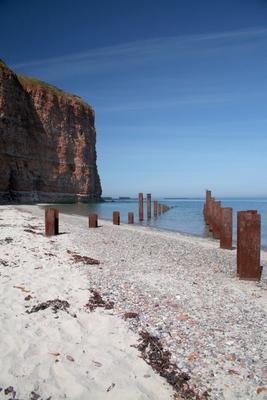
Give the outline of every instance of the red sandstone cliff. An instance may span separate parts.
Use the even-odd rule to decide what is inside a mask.
[[[80,200],[99,199],[101,195],[101,186],[96,164],[96,133],[94,125],[94,110],[78,97],[66,93],[52,86],[30,78],[16,76],[4,63],[0,61],[0,202],[9,201],[75,201]]]

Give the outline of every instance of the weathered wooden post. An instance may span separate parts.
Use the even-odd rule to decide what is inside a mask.
[[[158,213],[158,202],[156,201],[154,201],[154,217],[157,217]]]
[[[48,236],[58,235],[59,233],[59,210],[54,208],[46,208],[45,211],[45,235]]]
[[[139,221],[143,221],[144,217],[143,202],[143,193],[139,193],[138,197],[139,203]]]
[[[120,212],[118,211],[114,211],[113,214],[113,224],[116,225],[120,225]]]
[[[232,250],[232,235],[233,215],[233,209],[231,208],[221,208],[221,214],[220,218],[221,222],[220,228],[221,226],[220,235],[220,248]]]
[[[161,205],[162,204],[158,203],[158,215],[161,215]]]
[[[150,220],[151,218],[151,194],[147,194],[147,219]]]
[[[134,224],[134,213],[132,212],[128,212],[128,224]]]
[[[261,230],[261,217],[256,210],[250,210],[238,212],[238,217],[237,224],[238,222],[237,233],[237,273],[240,279],[257,281],[260,280],[261,272],[260,260]]]
[[[98,215],[94,213],[90,214],[89,215],[89,228],[97,228],[98,226]]]

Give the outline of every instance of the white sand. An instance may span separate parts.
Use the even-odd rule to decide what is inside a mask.
[[[190,385],[197,393],[211,388],[211,399],[240,400],[267,399],[266,332],[266,318],[267,308],[266,275],[267,255],[262,251],[263,277],[262,283],[239,281],[235,275],[235,252],[218,249],[218,242],[169,232],[163,232],[137,226],[113,226],[109,221],[101,221],[102,228],[88,230],[86,217],[60,215],[60,231],[66,233],[50,239],[43,236],[44,226],[44,211],[34,206],[10,207],[0,207],[0,270],[1,288],[0,295],[1,341],[0,345],[1,363],[0,387],[13,385],[19,399],[28,399],[32,389],[45,400],[50,396],[54,399],[169,399],[172,393],[171,388],[144,363],[137,350],[129,345],[136,343],[138,337],[130,329],[145,329],[160,338],[166,349],[171,351],[173,360],[182,371],[191,375]],[[50,309],[31,314],[25,313],[25,307],[56,298],[70,302],[70,314],[60,310],[55,316]],[[87,312],[84,307],[90,297],[89,288],[95,288],[107,299],[115,302],[114,310]],[[68,251],[100,260],[100,267],[74,263]],[[125,311],[137,312],[140,316],[138,320],[121,320]],[[29,293],[34,297],[29,301],[23,300]],[[24,287],[26,292],[13,287],[17,285]],[[41,234],[25,232],[25,228]],[[74,361],[67,360],[66,355],[73,357]],[[13,241],[9,243],[5,240],[9,236]],[[114,387],[109,391],[105,391],[114,383]],[[59,352],[60,356],[50,355]]]
[[[95,311],[90,313],[83,309],[89,298],[89,282],[80,269],[72,265],[69,255],[55,244],[51,251],[52,241],[65,243],[68,236],[63,235],[51,240],[43,236],[24,232],[28,224],[37,226],[40,221],[32,219],[30,214],[15,211],[10,207],[0,207],[0,279],[1,283],[0,300],[0,385],[3,390],[12,385],[18,399],[30,399],[32,390],[42,398],[91,400],[104,399],[170,399],[173,390],[140,358],[138,350],[130,346],[137,343],[138,336],[131,331],[123,320],[112,315],[112,311]],[[63,311],[54,314],[50,308],[30,314],[25,313],[25,306],[32,306],[38,303],[57,298],[70,302],[70,314]],[[12,398],[4,395],[4,390],[0,394],[1,399]],[[24,301],[27,295],[32,295],[32,300]],[[14,240],[10,243],[4,241],[8,237]],[[49,256],[53,252],[57,257]],[[74,312],[78,318],[73,318]]]

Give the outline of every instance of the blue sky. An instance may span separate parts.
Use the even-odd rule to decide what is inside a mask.
[[[267,168],[267,111],[267,0],[201,0],[157,0],[114,1],[26,0],[0,0],[0,24],[1,46],[0,56],[17,72],[36,77],[81,96],[95,108],[96,116],[98,163],[104,195],[136,195],[139,191],[150,192],[159,196],[200,196],[206,188],[210,188],[219,196],[267,196],[266,174]]]

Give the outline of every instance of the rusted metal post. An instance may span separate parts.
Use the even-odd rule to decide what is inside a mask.
[[[138,197],[139,205],[139,221],[143,221],[144,217],[144,213],[143,200],[143,193],[139,193]]]
[[[113,214],[113,224],[116,225],[120,225],[120,212],[118,211],[114,211]]]
[[[208,225],[207,223],[208,227],[209,232],[210,231],[212,230],[211,227],[211,216],[212,204],[212,200],[211,198],[209,205],[208,207],[207,205],[207,213]]]
[[[204,214],[204,218],[207,225],[209,224],[209,215],[210,211],[211,197],[211,192],[210,190],[206,190],[206,200],[204,206],[203,212]]]
[[[51,236],[55,234],[54,219],[54,209],[50,208],[46,208],[45,211],[45,235],[47,236]]]
[[[59,213],[58,209],[52,208],[46,208],[45,211],[45,235],[48,236],[58,235],[59,233]]]
[[[157,217],[158,213],[158,202],[156,201],[154,201],[154,217]]]
[[[151,194],[147,194],[147,218],[148,220],[151,219]]]
[[[221,222],[220,228],[221,226],[220,235],[220,248],[232,250],[232,235],[233,215],[233,209],[231,208],[221,208],[221,214],[220,218]]]
[[[239,276],[241,262],[240,251],[241,247],[240,242],[240,238],[242,237],[242,233],[241,233],[244,229],[245,220],[243,216],[243,214],[250,213],[254,214],[258,212],[255,210],[248,210],[246,211],[238,211],[237,214],[237,275]]]
[[[243,214],[247,212],[245,211],[238,211],[237,214],[237,260],[236,258],[237,264],[237,268],[236,273],[237,271],[237,276],[239,276],[240,270],[240,249],[241,249],[240,245],[241,229],[242,228],[243,230],[244,220],[242,217]]]
[[[209,231],[212,232],[213,232],[214,218],[214,205],[215,199],[212,197],[210,201],[209,208]]]
[[[219,201],[215,201],[214,204],[214,209],[213,226],[213,237],[216,239],[220,239],[221,223],[221,211],[220,213],[221,206],[221,202]]]
[[[128,212],[128,224],[134,224],[134,213],[132,212]]]
[[[250,210],[238,212],[237,245],[237,273],[240,279],[257,281],[260,280],[261,271],[260,262],[261,229],[261,217],[256,210]]]
[[[215,233],[214,233],[216,230],[216,207],[217,209],[216,201],[217,200],[213,199],[212,206],[212,216],[211,214],[212,223],[211,221],[212,231],[213,237],[215,237]]]
[[[97,228],[98,226],[98,218],[97,214],[93,213],[91,214],[89,214],[89,228]]]

